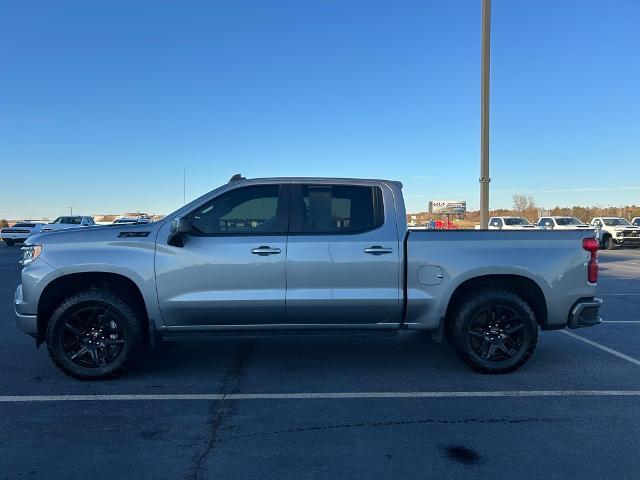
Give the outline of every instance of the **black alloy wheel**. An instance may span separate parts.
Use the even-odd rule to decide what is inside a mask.
[[[489,361],[502,361],[513,357],[519,352],[523,345],[525,331],[523,318],[513,309],[506,305],[494,304],[477,313],[471,322],[468,332],[471,349],[480,357]]]
[[[64,326],[60,331],[62,345],[65,352],[71,361],[85,368],[103,367],[112,363],[123,350],[126,342],[124,332],[117,317],[107,309],[96,305],[90,305],[76,312],[65,320]]]

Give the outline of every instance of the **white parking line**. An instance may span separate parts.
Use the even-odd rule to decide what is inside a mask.
[[[560,330],[560,332],[564,334],[579,340],[611,354],[617,357],[625,360],[636,365],[640,366],[640,360],[634,358],[622,353],[605,346],[581,336],[566,330]]]
[[[536,390],[522,391],[449,391],[397,392],[341,392],[311,393],[274,393],[244,394],[132,394],[97,395],[18,395],[0,396],[0,403],[56,402],[61,401],[157,401],[230,400],[297,400],[320,399],[390,399],[413,398],[473,398],[496,397],[529,397],[610,396],[640,396],[640,390]]]

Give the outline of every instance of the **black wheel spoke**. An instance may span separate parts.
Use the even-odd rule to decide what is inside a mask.
[[[484,338],[479,348],[479,352],[481,356],[488,357],[488,353],[491,348],[491,343],[488,339]]]
[[[497,349],[497,346],[494,344],[489,343],[489,348],[485,351],[487,352],[483,352],[483,356],[487,359],[489,359],[493,356],[494,356]]]
[[[88,348],[85,346],[84,346],[76,352],[72,355],[71,355],[70,359],[73,360],[84,355],[89,352]]]
[[[510,357],[514,356],[517,352],[517,350],[515,350],[506,346],[504,342],[496,346],[503,352]]]
[[[520,331],[524,328],[524,326],[521,322],[520,324],[514,326],[505,331],[504,333],[509,337],[513,334]]]
[[[100,362],[97,348],[92,348],[87,350],[90,356],[92,364],[96,367],[100,366]]]
[[[469,333],[471,336],[484,339],[485,336],[484,333],[475,331],[474,330],[470,330]]]
[[[82,335],[82,331],[81,333],[78,329],[68,322],[64,325],[65,328],[78,337],[81,337]]]

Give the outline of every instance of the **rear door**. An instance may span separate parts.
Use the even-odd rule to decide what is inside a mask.
[[[359,326],[387,322],[399,322],[401,309],[400,278],[400,242],[398,238],[392,190],[369,184],[293,183],[292,188],[287,261],[287,323],[292,324],[345,325]]]

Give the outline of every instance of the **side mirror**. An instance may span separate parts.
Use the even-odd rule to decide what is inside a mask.
[[[549,229],[553,228],[553,226],[551,222],[545,222],[544,224],[545,228],[549,228]]]
[[[187,234],[191,231],[191,217],[177,217],[172,221],[170,229],[170,234],[168,238],[167,243],[172,246],[179,247],[184,247],[184,240],[183,236]]]

